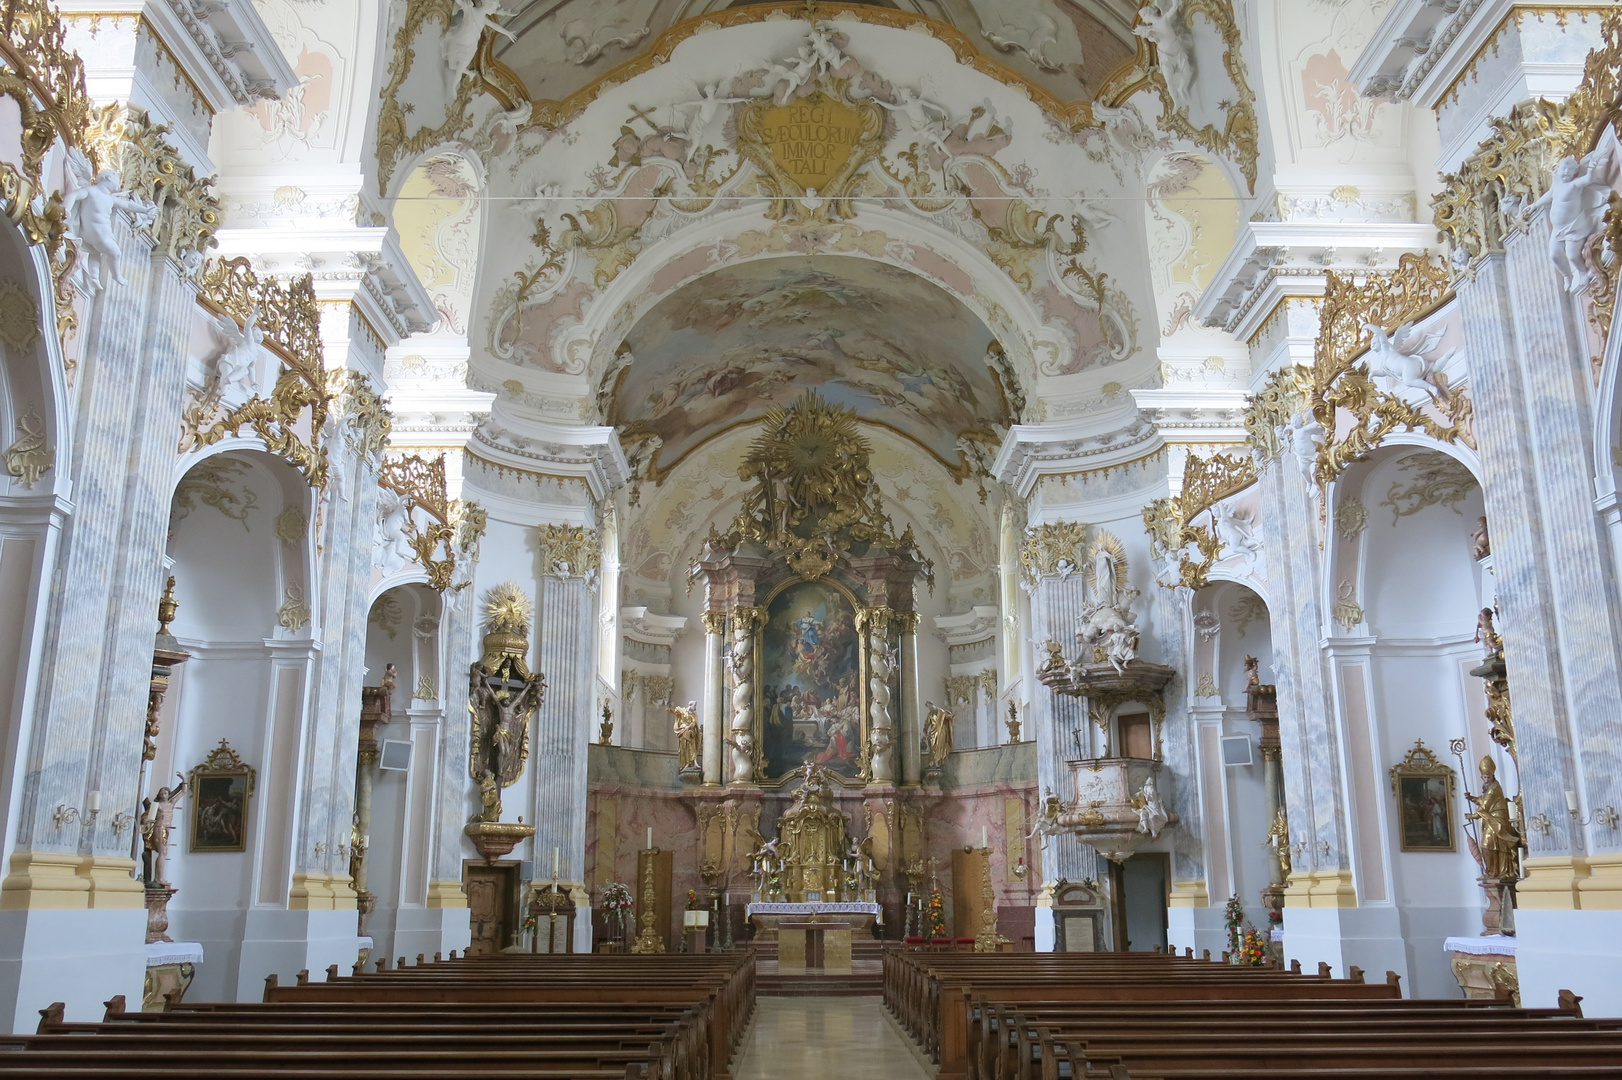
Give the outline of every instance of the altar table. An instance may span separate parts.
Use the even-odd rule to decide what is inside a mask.
[[[851,974],[851,924],[838,922],[780,922],[778,926],[779,954],[779,974],[802,974],[808,971],[818,971],[828,974]]]
[[[747,904],[746,917],[755,929],[755,938],[759,941],[778,941],[780,924],[786,921],[813,922],[842,921],[850,928],[870,933],[872,925],[881,922],[881,907],[875,902],[846,901],[840,902],[810,902],[761,901]]]

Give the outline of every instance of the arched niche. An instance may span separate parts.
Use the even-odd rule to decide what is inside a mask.
[[[1478,934],[1484,900],[1463,829],[1466,806],[1457,762],[1448,751],[1451,738],[1468,738],[1467,763],[1496,750],[1487,736],[1483,682],[1469,672],[1482,662],[1482,647],[1473,641],[1481,608],[1494,604],[1493,580],[1474,553],[1474,537],[1484,513],[1481,486],[1471,467],[1458,457],[1428,445],[1386,445],[1346,471],[1335,485],[1330,524],[1331,653],[1342,733],[1352,778],[1350,806],[1354,869],[1361,903],[1393,905],[1404,912],[1410,978],[1416,997],[1451,992],[1453,981],[1440,948],[1445,936]],[[1454,772],[1445,828],[1429,839],[1405,811],[1392,769],[1408,759],[1419,743]]]
[[[254,790],[247,802],[239,850],[194,850],[197,800],[183,797],[177,817],[168,875],[179,891],[169,905],[172,937],[202,942],[206,955],[220,960],[197,969],[199,995],[227,1001],[235,994],[244,909],[256,903],[285,903],[290,877],[299,750],[315,664],[314,607],[309,580],[311,493],[301,474],[283,460],[264,452],[237,447],[198,460],[181,476],[172,495],[167,559],[179,608],[169,630],[191,658],[176,669],[165,704],[148,790],[202,764],[223,740],[255,773]]]
[[[407,583],[386,589],[373,601],[366,626],[366,687],[381,687],[391,664],[395,681],[383,721],[374,727],[367,722],[375,697],[368,690],[362,704],[362,739],[370,726],[377,745],[377,758],[362,757],[358,745],[354,748],[358,793],[369,779],[370,807],[364,827],[366,840],[366,890],[374,897],[364,931],[373,938],[378,955],[410,954],[411,933],[422,928],[411,923],[409,909],[424,907],[428,888],[432,789],[444,693],[440,633],[443,609],[441,594],[421,583]]]

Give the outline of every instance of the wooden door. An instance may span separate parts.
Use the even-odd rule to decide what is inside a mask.
[[[468,899],[472,938],[468,950],[468,955],[479,955],[499,952],[512,942],[515,929],[517,866],[473,864],[466,864],[464,886]]]

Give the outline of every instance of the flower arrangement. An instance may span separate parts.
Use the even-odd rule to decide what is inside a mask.
[[[1266,949],[1261,932],[1254,928],[1248,926],[1244,928],[1243,937],[1238,950],[1238,963],[1242,966],[1263,966],[1266,958]]]
[[[938,885],[933,888],[927,904],[926,917],[927,937],[938,938],[948,936],[944,914],[944,900]]]
[[[686,910],[697,910],[699,906],[696,890],[690,889],[687,891],[686,904]]]
[[[629,886],[623,883],[610,881],[603,886],[601,908],[606,913],[612,913],[631,910],[634,906],[634,901]]]
[[[1230,956],[1238,956],[1241,950],[1245,917],[1239,895],[1235,892],[1225,905],[1225,924],[1227,931]]]

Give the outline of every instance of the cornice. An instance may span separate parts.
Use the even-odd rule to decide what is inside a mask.
[[[624,636],[644,644],[670,646],[685,632],[689,619],[684,616],[663,615],[650,612],[646,606],[632,607],[620,608],[620,624]]]
[[[613,427],[595,425],[565,425],[515,413],[508,403],[498,398],[493,404],[490,417],[475,429],[470,440],[476,455],[492,464],[543,475],[580,480],[586,484],[593,500],[600,501],[629,478],[629,469]]]
[[[1013,488],[1025,499],[1044,476],[1095,470],[1123,464],[1148,456],[1164,444],[1156,427],[1135,409],[1123,416],[1119,411],[1108,416],[1032,425],[1015,425],[1009,432],[991,469],[998,481]]]
[[[991,639],[995,634],[1000,624],[998,607],[980,604],[960,614],[935,616],[934,620],[937,630],[937,636],[949,646],[958,646],[975,644]]]

